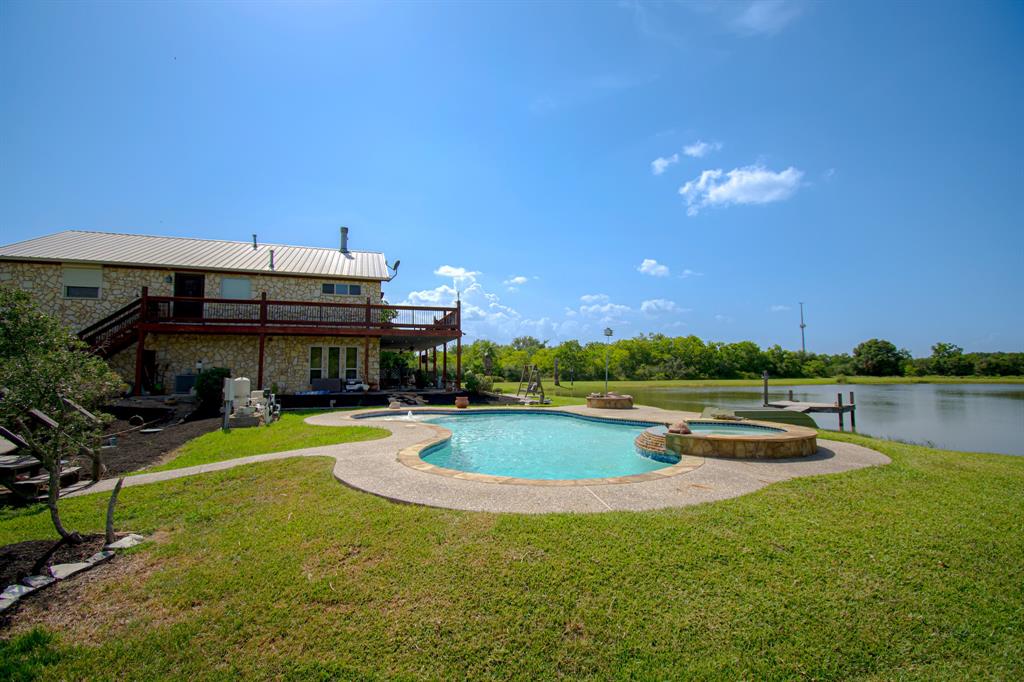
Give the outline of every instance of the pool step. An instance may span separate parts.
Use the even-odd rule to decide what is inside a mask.
[[[649,430],[644,430],[635,440],[635,446],[640,449],[651,452],[662,453],[666,453],[666,439],[664,434],[659,434],[653,433]]]

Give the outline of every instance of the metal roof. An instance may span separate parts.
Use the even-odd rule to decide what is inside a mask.
[[[0,247],[0,260],[47,261],[208,270],[272,274],[325,276],[375,280],[385,280],[389,276],[384,256],[381,252],[351,251],[343,252],[337,249],[260,243],[255,250],[252,243],[202,239],[69,230]],[[270,251],[274,251],[274,270],[270,268]]]

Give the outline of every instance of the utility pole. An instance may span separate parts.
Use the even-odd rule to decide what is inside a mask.
[[[804,302],[799,302],[800,310],[800,321],[801,339],[801,343],[802,355],[806,355],[805,336],[805,331],[806,325],[804,321]]]
[[[613,330],[610,328],[606,328],[603,333],[606,338],[605,366],[605,395],[608,395],[608,393],[609,360],[608,355],[609,341],[613,334]]]

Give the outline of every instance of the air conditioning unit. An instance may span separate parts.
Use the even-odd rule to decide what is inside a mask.
[[[179,374],[174,376],[174,394],[189,394],[194,387],[197,379],[198,374]]]

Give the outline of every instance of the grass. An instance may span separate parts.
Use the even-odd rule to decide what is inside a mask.
[[[121,557],[82,588],[85,595],[52,624],[28,634],[6,632],[0,655],[7,670],[56,679],[251,678],[300,679],[631,677],[669,679],[1019,679],[1024,652],[1024,458],[951,452],[830,432],[829,437],[877,448],[893,458],[888,466],[776,484],[740,498],[687,508],[643,513],[512,515],[461,512],[392,503],[337,484],[328,459],[292,459],[122,490],[117,526],[158,538]],[[44,507],[0,511],[0,544],[53,536]],[[94,495],[62,501],[66,523],[82,531],[101,531],[106,495]]]
[[[187,442],[172,454],[173,459],[163,464],[135,473],[143,473],[194,466],[254,455],[383,438],[390,434],[384,429],[361,426],[340,427],[311,425],[302,420],[312,412],[285,412],[280,420],[267,427],[257,427],[211,432]]]

